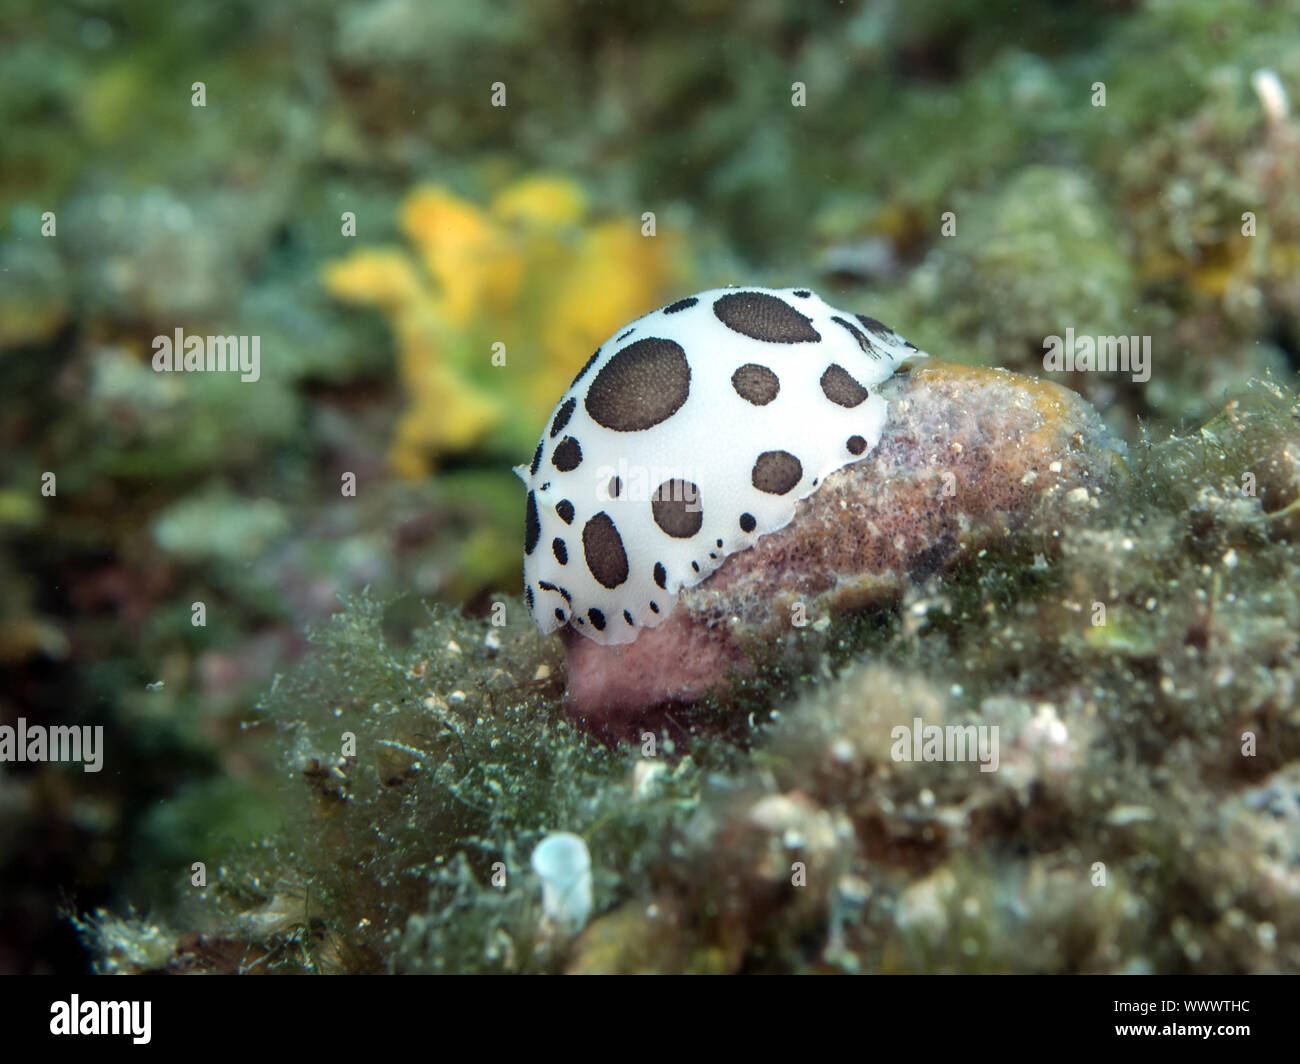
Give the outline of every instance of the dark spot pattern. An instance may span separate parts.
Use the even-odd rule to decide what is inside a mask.
[[[692,560],[691,565],[694,572],[699,573],[700,569],[698,562]]]
[[[565,619],[564,611],[557,606],[554,610],[554,614],[556,618],[560,623],[564,623]]]
[[[582,450],[577,440],[572,437],[566,437],[556,448],[552,455],[552,462],[555,468],[563,472],[569,472],[577,468],[582,460]]]
[[[591,384],[584,402],[587,411],[599,425],[615,431],[629,432],[648,429],[671,417],[687,400],[690,387],[690,366],[682,347],[671,340],[649,337],[631,344],[616,354],[601,370]]]
[[[605,627],[605,618],[603,612],[594,607],[588,610],[588,617],[593,626],[599,631],[603,631]]]
[[[557,514],[566,525],[572,524],[575,512],[573,505],[569,499],[562,499],[556,504],[555,509]]]
[[[634,626],[635,622],[632,616],[629,611],[625,610],[623,612],[623,616],[625,623],[630,626]]]
[[[821,336],[813,327],[810,319],[779,298],[765,293],[751,292],[736,292],[719,297],[713,304],[714,313],[722,323],[733,331],[755,340],[778,343],[820,342]]]
[[[868,331],[882,339],[888,340],[893,332],[890,328],[878,320],[867,316],[858,314],[854,316]]]
[[[635,329],[629,329],[628,331],[617,337],[615,343],[620,342],[630,336],[635,332]]]
[[[589,520],[584,527],[582,535],[584,553],[587,565],[595,579],[604,587],[612,589],[626,581],[628,574],[628,562],[622,539],[612,519],[602,511]]]
[[[563,539],[557,537],[553,539],[552,546],[553,554],[560,565],[566,565],[568,560],[567,547]]]
[[[703,515],[700,503],[698,486],[691,482],[680,479],[672,479],[661,484],[652,495],[652,513],[655,522],[661,530],[671,537],[682,539],[691,537],[699,531],[703,522]]]
[[[557,412],[550,428],[550,438],[554,439],[565,427],[568,423],[576,405],[576,399],[572,397],[563,403]]]
[[[531,585],[526,585],[525,591],[526,595],[526,600],[530,613],[533,609],[535,600],[533,590]]]
[[[796,297],[803,298],[810,298],[812,294],[810,290],[800,289],[793,292]]]
[[[854,324],[838,316],[833,316],[832,321],[849,331],[863,351],[875,359],[879,359],[883,357],[868,337]]]
[[[525,554],[530,555],[536,547],[540,534],[540,525],[535,492],[529,491],[526,502],[525,543]]]
[[[768,494],[781,495],[788,493],[797,485],[802,476],[802,467],[797,457],[785,451],[779,450],[765,452],[759,455],[752,470],[751,477],[752,484],[756,489]]]
[[[780,389],[779,379],[771,369],[754,363],[748,363],[738,368],[731,377],[732,386],[741,398],[756,406],[763,406],[775,399]]]
[[[717,539],[716,541],[716,545],[719,549],[723,547],[723,540],[721,539]]]
[[[850,375],[844,368],[837,364],[831,364],[820,377],[820,385],[823,392],[830,401],[846,408],[852,408],[859,405],[869,397],[869,392]]]
[[[656,562],[653,572],[653,577],[656,584],[662,589],[666,589],[666,571],[662,563]]]
[[[656,614],[660,612],[660,609],[656,602],[652,600],[649,604],[651,611]]]
[[[740,515],[739,522],[740,528],[747,533],[752,533],[756,526],[756,521],[755,516],[747,512]]]
[[[543,442],[539,441],[531,463],[529,471],[531,476],[536,476],[542,456],[543,450]]]
[[[864,453],[866,449],[866,441],[861,435],[853,435],[848,440],[846,446],[850,453],[856,456]]]
[[[610,481],[608,487],[608,494],[611,499],[617,498],[621,495],[622,487],[621,477],[615,476]]]
[[[674,314],[694,306],[698,303],[697,297],[687,297],[671,304],[664,308],[665,314]]]
[[[574,378],[573,384],[577,384],[588,372],[600,356],[602,348],[598,348],[589,358]]]
[[[539,581],[539,585],[542,589],[560,594],[571,607],[572,599],[570,593],[565,589],[546,581]]]

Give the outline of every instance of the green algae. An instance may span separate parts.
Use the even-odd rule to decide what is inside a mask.
[[[1099,375],[1069,377],[1125,436],[1137,439],[1134,491],[1042,547],[982,560],[783,650],[795,663],[659,725],[682,749],[718,735],[724,776],[779,763],[766,729],[864,654],[957,682],[967,711],[983,696],[1054,702],[1067,687],[1095,691],[1119,776],[1143,776],[1166,740],[1195,742],[1189,772],[1205,770],[1210,730],[1253,729],[1262,743],[1245,776],[1280,771],[1294,756],[1289,664],[1294,658],[1295,435],[1287,405],[1216,416],[1224,393],[1270,368],[1284,382],[1296,366],[1300,231],[1294,150],[1269,125],[1249,80],[1267,66],[1292,88],[1300,75],[1293,6],[1195,0],[1088,10],[990,8],[961,1],[782,13],[771,7],[618,14],[552,2],[476,18],[390,4],[386,20],[344,3],[122,5],[116,16],[22,0],[6,8],[0,115],[8,135],[0,182],[0,332],[5,450],[3,660],[17,664],[12,689],[55,706],[98,706],[114,733],[129,791],[83,796],[112,828],[21,833],[73,839],[92,903],[138,884],[150,898],[184,881],[184,850],[264,828],[251,804],[205,801],[194,778],[260,771],[274,717],[244,733],[233,726],[270,668],[291,669],[293,635],[339,589],[415,590],[388,613],[401,658],[428,596],[478,612],[516,584],[520,501],[481,453],[427,487],[398,490],[365,475],[354,508],[331,508],[343,468],[375,468],[401,396],[392,382],[392,341],[379,322],[333,308],[315,280],[318,265],[339,254],[338,210],[356,209],[364,241],[392,239],[395,204],[430,176],[475,196],[541,166],[588,174],[593,203],[632,218],[645,208],[700,236],[702,273],[816,284],[836,302],[881,317],[945,358],[1033,368],[1042,336],[1065,327],[1152,335],[1157,370],[1145,387]],[[215,380],[159,381],[144,361],[150,338],[180,314],[220,331],[259,333],[276,356],[256,390]],[[1159,958],[1160,965],[1289,966],[1249,944],[1268,907],[1227,908],[1211,933],[1203,904],[1187,925],[1144,923],[1203,955]],[[156,540],[177,515],[208,515],[217,528],[271,498],[290,522],[246,565],[201,534]],[[284,966],[343,967],[312,929],[347,925],[316,908],[285,935]],[[510,112],[466,91],[487,62],[512,72]],[[889,252],[843,272],[818,253],[874,242]],[[725,966],[703,920],[691,964]],[[199,55],[211,108],[197,117],[187,101]],[[221,909],[235,919],[276,899],[255,889]],[[1046,939],[1014,938],[1037,965],[1055,963]],[[559,717],[557,678],[534,697],[547,720]],[[31,487],[56,468],[61,500],[36,498]],[[36,238],[45,209],[59,214],[59,240]],[[16,882],[33,864],[12,847],[2,855]],[[810,107],[788,107],[793,79],[807,81]],[[189,603],[208,603],[209,628],[191,626]],[[1240,785],[1240,760],[1224,760],[1222,786]],[[279,860],[265,849],[249,861],[260,878]],[[1241,236],[1242,212],[1257,213],[1259,235]],[[438,951],[417,937],[405,965]],[[957,212],[957,236],[940,235],[943,211]],[[680,47],[682,24],[698,25],[695,48]],[[1107,85],[1105,109],[1088,101],[1097,81]],[[1135,947],[1121,967],[1156,963]],[[1161,818],[1188,814],[1172,802],[1153,807]],[[333,649],[316,662],[327,691]],[[1104,949],[1078,965],[1117,964]],[[194,223],[166,235],[178,209]],[[1162,861],[1190,860],[1161,842]],[[530,684],[529,659],[510,682]],[[472,969],[470,946],[449,951]],[[1252,856],[1241,841],[1223,859]]]
[[[1294,394],[1265,381],[1196,433],[1144,441],[1129,457],[1141,475],[1119,484],[1042,553],[1030,527],[1020,551],[993,553],[914,585],[901,602],[803,633],[729,695],[714,695],[655,734],[654,760],[634,740],[599,740],[563,714],[557,644],[538,635],[517,600],[505,600],[501,627],[436,608],[416,631],[388,633],[394,612],[362,596],[315,634],[308,661],[276,682],[258,717],[283,749],[282,828],[265,842],[226,857],[219,880],[192,899],[191,917],[278,965],[315,971],[812,970],[945,971],[1293,971],[1300,968],[1300,922],[1273,882],[1254,791],[1300,760],[1300,721],[1292,693],[1300,683],[1300,562],[1285,521],[1300,484],[1300,404]],[[531,847],[549,830],[577,830],[594,854],[598,914],[591,932],[572,944],[541,932],[538,885],[526,866]],[[999,725],[1002,768],[986,775],[967,762],[897,762],[890,756],[891,729],[916,717],[938,724]],[[1267,471],[1268,491],[1241,499],[1239,470]],[[802,887],[787,882],[792,860],[810,870]],[[104,927],[90,935],[107,959],[110,937]],[[347,731],[356,736],[356,756],[339,753]]]
[[[479,961],[466,952],[503,933],[519,940],[520,966],[531,954],[518,922],[531,909],[535,883],[526,869],[531,846],[550,830],[576,830],[599,856],[597,893],[616,879],[643,875],[648,851],[663,845],[661,835],[690,803],[695,770],[679,765],[645,803],[629,800],[631,757],[628,750],[602,746],[555,712],[559,661],[554,643],[541,639],[516,599],[500,604],[517,619],[496,629],[438,609],[407,650],[389,649],[381,604],[362,597],[313,637],[314,650],[302,670],[279,679],[264,705],[265,723],[282,731],[287,753],[284,837],[275,850],[276,866],[234,884],[209,887],[213,902],[248,889],[247,882],[290,883],[312,899],[314,931],[334,944],[344,970],[382,970],[390,963],[404,970],[475,967]],[[507,886],[476,888],[474,876],[488,882],[498,861]],[[425,909],[426,896],[442,900],[413,926],[407,920]],[[348,736],[355,736],[356,755],[343,753]]]

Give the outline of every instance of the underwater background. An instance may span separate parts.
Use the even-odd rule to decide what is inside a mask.
[[[1300,118],[1300,3],[1232,0],[613,4],[309,0],[6,2],[0,26],[0,724],[103,726],[104,765],[0,762],[0,971],[771,971],[1300,972]],[[590,727],[565,708],[565,649],[536,631],[522,603],[523,490],[510,467],[527,460],[556,400],[594,350],[626,322],[694,291],[731,284],[813,287],[831,303],[882,319],[950,367],[1001,367],[1077,391],[1122,460],[1091,503],[1029,522],[996,551],[901,583],[877,601],[755,648],[758,672],[730,691],[651,719],[658,754],[648,772],[641,725]],[[595,915],[576,939],[547,935],[529,853],[553,830],[580,833],[592,853]],[[954,763],[888,764],[892,723],[999,720],[1005,771],[984,775]],[[259,337],[258,376],[155,371],[155,337]],[[1045,337],[1149,336],[1150,376],[1047,369]]]

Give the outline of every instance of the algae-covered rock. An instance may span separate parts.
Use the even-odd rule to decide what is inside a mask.
[[[1051,383],[1006,372],[931,361],[879,387],[889,406],[882,442],[862,461],[838,471],[800,505],[793,523],[732,557],[706,581],[682,593],[679,605],[662,626],[644,631],[633,644],[603,647],[576,634],[567,638],[570,704],[577,713],[595,718],[636,712],[666,701],[693,701],[733,670],[748,668],[747,648],[771,645],[798,627],[824,630],[831,618],[896,601],[907,587],[961,564],[1021,545],[1031,536],[1038,552],[1051,550],[1062,522],[1085,517],[1120,474],[1124,445],[1108,433],[1095,411],[1075,393]]]
[[[918,569],[905,538],[953,519],[942,504],[913,508],[903,543],[865,540],[881,600],[828,579],[800,590],[827,611],[838,593],[879,619],[865,644],[851,624],[776,637],[787,663],[703,701],[601,740],[566,718],[558,640],[541,638],[518,599],[505,602],[499,626],[437,610],[398,647],[384,633],[398,619],[371,600],[352,601],[315,639],[308,661],[276,683],[261,719],[280,735],[283,830],[226,856],[177,921],[144,926],[102,915],[82,927],[103,969],[484,972],[1259,972],[1300,970],[1294,855],[1295,778],[1300,759],[1300,562],[1294,544],[1300,477],[1294,457],[1300,409],[1294,394],[1265,381],[1195,433],[1136,443],[1124,464],[1087,405],[1058,386],[935,363],[898,382],[880,469],[909,472],[884,498],[905,499],[912,483],[941,487],[952,432],[973,443],[965,454],[986,489],[949,497],[981,517],[958,534],[992,536],[968,559],[952,544],[940,564]],[[526,854],[556,830],[579,834],[591,855],[593,917],[577,936],[555,934]],[[826,537],[819,551],[782,555],[827,564],[866,549],[857,537]],[[780,626],[778,609],[735,611],[753,642]],[[984,417],[956,409],[956,396],[973,397]]]

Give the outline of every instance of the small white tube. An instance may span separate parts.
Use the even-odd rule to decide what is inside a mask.
[[[531,857],[532,867],[542,881],[544,918],[572,933],[581,930],[590,916],[593,905],[593,896],[590,853],[582,838],[569,832],[556,832],[548,835],[536,846]]]
[[[1287,93],[1277,73],[1270,68],[1260,68],[1251,75],[1251,84],[1271,125],[1279,125],[1285,122],[1289,115],[1289,103]]]

